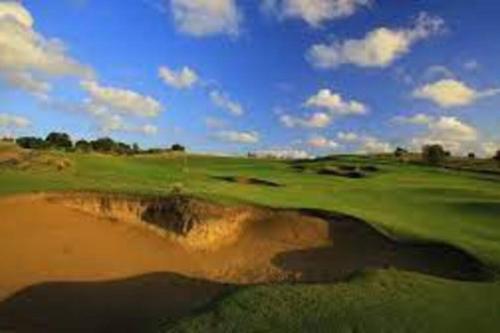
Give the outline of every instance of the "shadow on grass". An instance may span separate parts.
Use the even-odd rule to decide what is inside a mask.
[[[0,331],[8,330],[26,332],[143,332],[155,329],[159,324],[169,320],[175,320],[190,313],[233,289],[230,285],[189,278],[173,273],[156,273],[119,280],[99,282],[61,282],[45,283],[29,287],[15,294],[0,304]]]
[[[330,221],[329,230],[332,245],[323,247],[292,251],[278,254],[272,260],[274,265],[291,274],[297,282],[328,282],[345,280],[357,272],[368,269],[393,268],[426,274],[449,279],[468,281],[489,281],[494,279],[494,274],[477,259],[461,250],[444,244],[430,243],[415,244],[399,242],[384,235],[364,222],[347,216],[334,216],[328,213],[309,211],[309,213],[321,217]]]
[[[282,187],[283,185],[267,180],[260,179],[256,178],[247,177],[235,176],[214,176],[211,178],[221,181],[232,183],[240,184],[253,185],[271,187]]]

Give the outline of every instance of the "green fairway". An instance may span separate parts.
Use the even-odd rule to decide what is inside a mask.
[[[0,194],[4,196],[35,191],[92,190],[150,194],[167,194],[174,188],[180,188],[187,193],[224,201],[241,201],[277,207],[312,208],[349,214],[362,219],[395,238],[423,242],[434,241],[453,245],[479,258],[496,272],[500,271],[500,177],[470,172],[454,171],[403,163],[385,159],[346,156],[334,161],[306,163],[304,171],[299,171],[289,162],[273,160],[175,155],[144,155],[125,157],[90,154],[67,154],[57,153],[71,161],[71,167],[58,171],[53,168],[28,168],[24,170],[4,167],[0,169]],[[337,284],[305,285],[292,285],[245,287],[208,308],[201,315],[183,320],[178,330],[206,332],[215,329],[223,331],[291,331],[388,332],[436,332],[469,331],[494,332],[500,330],[500,286],[498,282],[484,283],[458,282],[393,270],[363,274],[350,281]],[[378,167],[378,171],[367,173],[367,177],[358,179],[318,174],[317,170],[327,164],[369,165]],[[226,182],[218,178],[227,176],[245,176],[274,182],[282,186],[272,187]]]

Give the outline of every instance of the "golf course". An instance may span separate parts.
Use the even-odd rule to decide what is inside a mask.
[[[0,148],[0,231],[2,235],[0,266],[0,329],[26,331],[115,331],[119,330],[163,332],[302,331],[369,332],[496,332],[500,326],[500,219],[500,178],[496,173],[458,170],[402,161],[389,155],[344,155],[312,160],[286,160],[207,156],[175,152],[132,156],[25,149],[3,142]]]

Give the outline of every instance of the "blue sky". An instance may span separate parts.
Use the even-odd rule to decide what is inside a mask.
[[[80,0],[0,1],[0,135],[45,135],[52,130],[66,131],[76,138],[107,136],[147,146],[166,146],[178,141],[193,150],[232,153],[259,151],[288,155],[390,151],[399,145],[415,149],[426,143],[440,143],[459,154],[473,150],[486,156],[500,146],[500,64],[499,21],[500,3],[493,0],[462,1],[302,0],[138,0],[116,1]]]

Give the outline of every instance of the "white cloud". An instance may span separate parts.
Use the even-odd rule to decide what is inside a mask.
[[[314,148],[323,149],[329,148],[330,149],[334,149],[339,147],[339,144],[333,140],[325,138],[326,137],[320,136],[316,136],[311,138],[310,138],[308,142],[307,141],[308,145]]]
[[[240,116],[244,114],[246,112],[245,111],[241,104],[232,100],[225,94],[219,91],[215,90],[214,90],[210,92],[210,98],[213,104],[218,107],[227,111],[232,114],[236,116]]]
[[[439,65],[434,65],[427,68],[424,73],[423,76],[426,80],[433,80],[437,78],[441,79],[444,78],[454,78],[455,74],[449,69],[445,66]]]
[[[491,152],[494,143],[487,141],[483,141],[481,134],[476,128],[455,117],[442,116],[438,117],[429,116],[424,114],[419,114],[409,117],[400,117],[402,124],[410,124],[422,126],[425,128],[424,132],[417,136],[410,139],[410,147],[418,152],[422,146],[430,144],[440,144],[446,149],[459,154],[467,153],[473,151],[480,155],[486,155]]]
[[[388,153],[394,150],[391,144],[387,142],[382,141],[376,137],[366,136],[367,137],[363,137],[359,147],[359,152],[364,153],[372,154],[381,153]]]
[[[471,60],[466,61],[463,65],[464,68],[469,71],[473,71],[477,70],[481,67],[480,63],[476,60],[475,59],[471,59]]]
[[[433,121],[432,117],[425,114],[420,113],[415,115],[406,117],[404,116],[397,116],[393,118],[393,121],[397,123],[408,124],[421,125],[425,125],[429,124]]]
[[[356,145],[358,153],[366,153],[370,154],[379,153],[386,153],[390,152],[394,149],[391,144],[380,139],[376,137],[369,135],[358,134],[353,132],[340,132],[336,134],[338,140],[347,144]]]
[[[307,152],[303,150],[297,149],[283,148],[285,149],[272,149],[255,151],[253,154],[258,157],[265,158],[291,159],[309,159],[314,157]]]
[[[73,76],[87,78],[92,77],[93,73],[91,69],[81,64],[68,55],[64,44],[60,40],[53,38],[47,38],[34,30],[34,21],[32,16],[20,2],[14,1],[0,2],[0,77],[17,88],[26,89],[31,92],[35,91],[48,91],[48,82],[42,82],[42,78],[62,76]]]
[[[442,30],[444,22],[441,18],[431,16],[425,13],[421,13],[417,19],[413,27],[405,29],[392,29],[384,27],[378,28],[370,32],[363,39],[353,39],[331,44],[317,44],[312,46],[308,52],[306,57],[313,66],[320,68],[334,68],[346,64],[350,64],[362,67],[386,67],[392,64],[396,60],[409,52],[415,43],[436,34]]]
[[[472,104],[478,99],[492,96],[500,94],[500,89],[491,89],[483,91],[478,91],[470,87],[466,83],[453,79],[445,79],[420,87],[413,92],[413,96],[417,98],[429,100],[441,107],[446,108],[465,106]]]
[[[250,144],[254,144],[260,141],[260,137],[258,132],[252,131],[247,132],[231,131],[221,131],[214,134],[214,136],[218,139],[222,141],[234,143]]]
[[[316,95],[312,96],[305,102],[305,106],[308,107],[327,110],[332,114],[343,115],[350,115],[348,114],[358,115],[367,114],[367,107],[360,102],[353,100],[349,101],[345,101],[340,94],[335,93],[328,89],[321,89]]]
[[[0,77],[10,86],[25,91],[43,99],[47,99],[49,92],[53,89],[50,83],[46,81],[36,78],[33,74],[29,72],[15,71],[8,71],[2,74],[0,72]]]
[[[180,32],[197,37],[210,36],[220,34],[237,35],[240,29],[239,26],[242,20],[242,16],[236,4],[236,0],[171,0],[171,9],[176,27]]]
[[[165,66],[159,67],[159,75],[165,84],[171,87],[178,89],[188,89],[194,86],[198,82],[199,78],[196,72],[188,67],[184,66],[181,70],[176,71]]]
[[[29,127],[31,123],[28,119],[20,116],[4,113],[0,113],[0,128],[13,129],[17,129]]]
[[[289,128],[301,127],[308,128],[322,128],[328,126],[332,120],[328,114],[322,112],[314,113],[307,118],[302,118],[293,116],[288,114],[284,114],[280,115],[279,119],[281,123],[285,126]]]
[[[348,142],[346,143],[354,142],[358,141],[358,137],[359,138],[357,134],[353,132],[341,132],[337,133],[337,139],[343,142]]]
[[[142,125],[135,125],[127,124],[122,117],[122,116],[114,114],[98,114],[97,118],[99,129],[102,133],[119,132],[124,132],[141,134],[149,136],[156,135],[159,129],[154,125],[150,124]]]
[[[155,117],[161,112],[162,106],[158,101],[151,97],[142,95],[134,91],[112,87],[105,87],[94,81],[85,81],[81,82],[82,88],[89,94],[89,98],[87,102],[88,111],[95,115],[106,113],[119,113],[144,117]]]
[[[297,18],[303,20],[313,27],[318,27],[324,22],[353,15],[360,7],[367,6],[371,3],[371,0],[263,0],[263,8],[268,11],[275,13],[279,18]]]

